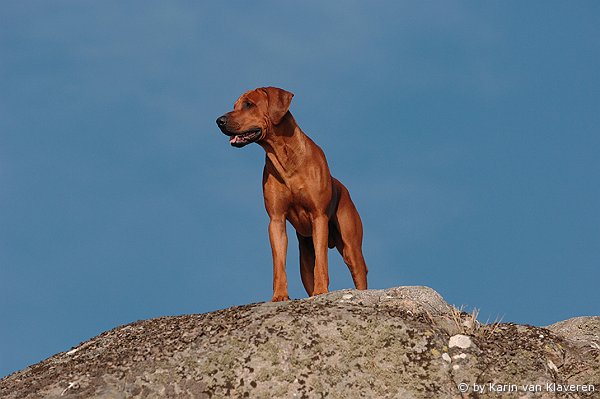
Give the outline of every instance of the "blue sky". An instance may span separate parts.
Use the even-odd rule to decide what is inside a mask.
[[[364,251],[372,289],[414,284],[432,286],[452,304],[481,308],[481,318],[545,325],[574,316],[600,314],[600,209],[600,74],[600,2],[574,2],[350,2],[215,2],[7,1],[0,12],[0,321],[0,377],[119,325],[156,316],[196,313],[271,299],[272,270],[260,181],[264,156],[261,147],[232,148],[213,122],[246,90],[272,84],[296,93],[290,108],[303,130],[325,149],[333,174],[348,186],[365,225]],[[290,239],[288,270],[291,297],[305,297],[300,280],[295,239]],[[350,275],[336,252],[330,252],[331,290],[351,287]]]

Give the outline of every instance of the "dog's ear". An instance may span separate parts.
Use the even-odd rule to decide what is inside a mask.
[[[262,89],[267,93],[268,103],[268,114],[271,122],[275,125],[279,124],[284,116],[288,111],[293,96],[293,93],[287,91],[279,88],[273,87],[267,87]]]

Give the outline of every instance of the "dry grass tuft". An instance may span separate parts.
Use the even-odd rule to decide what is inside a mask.
[[[498,317],[491,323],[489,323],[489,318],[485,323],[481,323],[478,319],[480,311],[479,309],[475,308],[469,313],[465,311],[466,306],[462,305],[458,308],[452,305],[451,318],[460,334],[474,336],[479,336],[485,338],[491,337],[498,329],[502,322],[502,317]]]

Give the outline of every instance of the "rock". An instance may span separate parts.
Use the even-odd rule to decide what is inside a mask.
[[[391,289],[362,291],[345,290],[296,301],[244,305],[205,314],[161,318],[137,322],[111,330],[78,346],[0,380],[0,398],[140,398],[153,397],[203,398],[247,397],[254,398],[354,398],[358,397],[413,398],[459,398],[472,396],[458,391],[462,383],[472,390],[475,383],[542,384],[597,384],[600,391],[600,350],[577,344],[577,340],[559,335],[562,331],[508,323],[489,326],[477,324],[465,329],[459,312],[445,302],[437,292],[427,287],[400,287]],[[556,397],[520,392],[518,396],[523,398]],[[599,397],[595,395],[584,393],[577,397]]]
[[[581,346],[587,346],[596,347],[596,349],[600,349],[600,316],[593,316],[591,317],[576,317],[550,325],[547,328],[557,334]]]
[[[464,349],[471,347],[472,343],[472,342],[469,336],[459,334],[452,336],[449,341],[449,346],[450,348],[454,347],[458,347]]]

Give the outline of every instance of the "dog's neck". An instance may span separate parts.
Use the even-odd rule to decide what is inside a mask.
[[[310,145],[311,141],[302,131],[289,111],[278,125],[272,126],[268,135],[258,143],[266,151],[266,158],[267,168],[272,167],[279,176],[285,180],[293,176],[294,172],[302,165],[308,152],[306,147]]]

